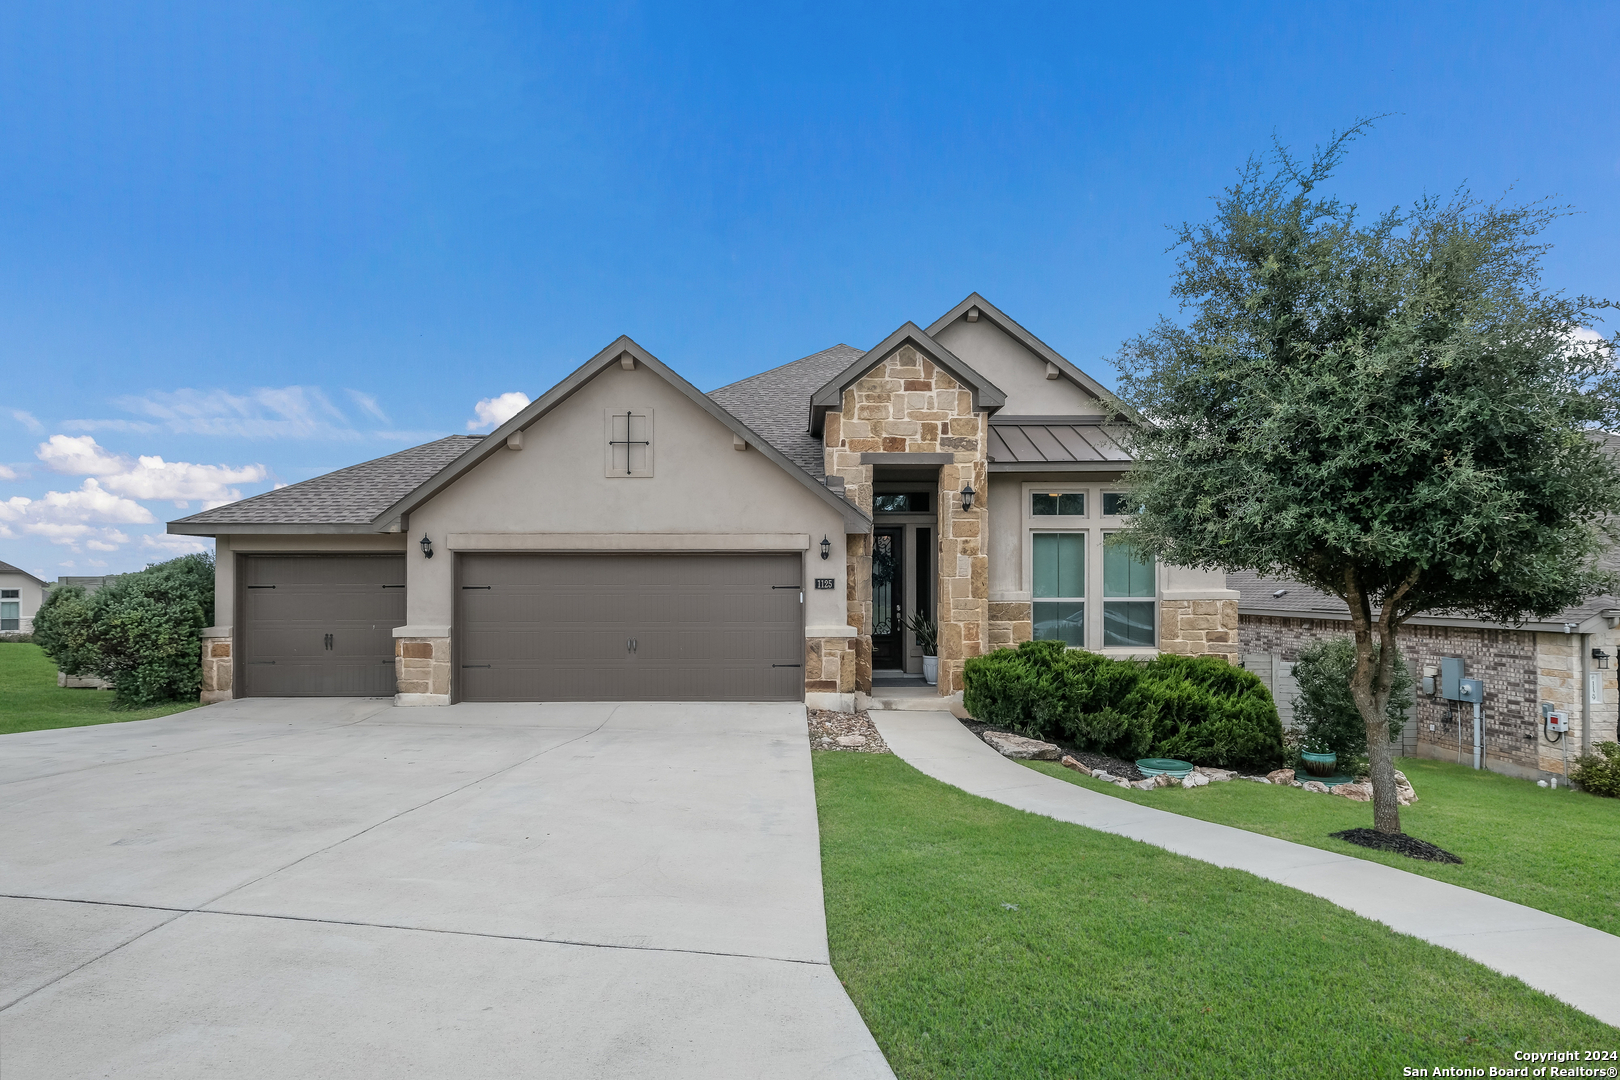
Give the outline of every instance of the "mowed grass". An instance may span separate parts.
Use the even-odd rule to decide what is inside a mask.
[[[1616,1046],[1620,1031],[1455,954],[1403,936],[1311,896],[1239,872],[1214,867],[1137,842],[1019,811],[951,789],[889,755],[814,753],[829,938],[834,967],[899,1077],[1399,1077],[1403,1066],[1510,1065],[1515,1049]]]
[[[1356,846],[1330,837],[1334,831],[1373,825],[1371,804],[1290,788],[1235,780],[1192,790],[1173,788],[1142,792],[1102,783],[1053,763],[1031,763],[1038,771],[1119,798],[1389,865],[1539,909],[1611,933],[1620,934],[1620,802],[1566,789],[1541,789],[1532,782],[1445,762],[1408,758],[1396,762],[1417,790],[1418,802],[1400,810],[1403,831],[1462,857],[1463,865],[1437,864]]]
[[[112,691],[61,688],[56,685],[57,668],[39,646],[15,642],[0,642],[0,734],[57,728],[149,719],[197,707],[198,702],[179,702],[146,708],[125,710],[114,708]]]

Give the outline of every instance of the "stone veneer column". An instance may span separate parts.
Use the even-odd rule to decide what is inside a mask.
[[[1160,602],[1160,648],[1163,652],[1181,655],[1217,655],[1234,664],[1240,663],[1238,602],[1234,599],[1165,599]]]
[[[396,638],[396,673],[397,691],[394,702],[398,706],[440,706],[450,704],[451,645],[449,636]]]
[[[1032,601],[991,601],[988,605],[988,641],[990,649],[1014,647],[1033,638]]]
[[[208,627],[201,632],[201,644],[202,685],[199,699],[202,703],[207,704],[230,700],[234,697],[233,686],[234,665],[231,631],[229,627]]]
[[[989,637],[988,558],[984,550],[988,495],[984,416],[974,413],[971,392],[908,343],[843,393],[842,413],[828,413],[824,432],[827,473],[844,478],[846,498],[871,514],[873,466],[861,464],[862,453],[951,453],[955,461],[940,468],[938,496],[938,548],[939,694],[949,695],[961,689],[962,662],[987,650]],[[848,537],[848,619],[857,632],[855,689],[871,692],[871,537]],[[973,511],[963,514],[957,492],[969,481],[978,494]]]
[[[841,637],[813,637],[806,640],[805,675],[805,687],[808,703],[812,707],[835,707],[840,711],[853,711],[857,676],[858,639]],[[833,705],[829,695],[838,695],[837,706]]]

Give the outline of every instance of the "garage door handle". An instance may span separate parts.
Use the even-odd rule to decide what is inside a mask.
[[[247,589],[275,589],[276,585],[248,585]]]
[[[490,668],[491,664],[464,664],[460,666],[464,669],[473,668]]]
[[[488,585],[478,586],[469,586],[465,585],[461,588],[464,590],[488,590],[492,587]]]
[[[277,661],[250,661],[249,666],[262,665],[275,665]]]
[[[773,585],[772,590],[781,590],[786,589],[797,590],[802,587],[799,585],[796,584],[792,585]]]
[[[776,664],[772,663],[772,668],[799,668],[803,666],[802,664]]]
[[[380,587],[385,589],[396,588],[403,588],[406,586],[403,584],[385,584]]]

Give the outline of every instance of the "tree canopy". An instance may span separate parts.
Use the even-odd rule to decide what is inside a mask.
[[[1482,201],[1464,189],[1363,218],[1354,204],[1317,193],[1370,122],[1363,121],[1301,162],[1280,145],[1268,159],[1252,158],[1216,202],[1212,220],[1175,229],[1176,295],[1189,320],[1165,319],[1121,348],[1119,395],[1144,421],[1125,434],[1135,458],[1131,479],[1140,509],[1128,531],[1132,541],[1176,565],[1289,576],[1346,600],[1359,656],[1352,688],[1370,726],[1386,706],[1395,649],[1375,659],[1375,638],[1390,647],[1399,623],[1421,611],[1446,610],[1511,623],[1551,614],[1616,585],[1595,560],[1613,541],[1608,522],[1620,511],[1620,477],[1607,434],[1620,417],[1614,359],[1620,338],[1605,340],[1588,328],[1608,302],[1546,290],[1541,286],[1542,233],[1564,208]]]

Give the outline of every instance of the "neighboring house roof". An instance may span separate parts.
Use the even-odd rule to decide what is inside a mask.
[[[169,523],[169,533],[210,535],[223,525],[327,525],[350,526],[350,531],[376,531],[372,523],[388,507],[424,483],[473,446],[483,441],[481,437],[454,435],[196,514]]]
[[[1290,579],[1263,577],[1251,571],[1241,571],[1227,574],[1227,587],[1239,593],[1239,613],[1260,616],[1349,620],[1349,607],[1339,598]],[[1517,627],[1455,613],[1433,612],[1411,618],[1410,622],[1423,625],[1473,626],[1488,628],[1510,628],[1560,632],[1569,624],[1579,625],[1598,616],[1620,617],[1620,597],[1598,596],[1547,619],[1530,619]]]
[[[796,464],[818,478],[826,473],[823,442],[808,432],[803,411],[806,403],[816,390],[861,358],[864,352],[845,344],[840,344],[712,391],[707,395],[757,433]]]
[[[992,418],[989,427],[988,458],[992,471],[1007,471],[1046,467],[1055,470],[1072,471],[1078,466],[1105,465],[1115,469],[1129,465],[1131,458],[1111,434],[1106,422],[1111,418],[1100,416],[1017,416]]]
[[[48,587],[49,583],[26,571],[7,563],[0,561],[0,573],[13,573],[21,575],[34,581],[43,587]]]
[[[993,412],[1005,404],[1005,393],[913,323],[908,321],[817,389],[810,399],[810,435],[820,436],[824,429],[824,417],[827,412],[842,405],[842,393],[905,344],[909,344],[971,391],[975,410]]]
[[[569,398],[605,368],[613,364],[639,363],[649,368],[703,410],[838,511],[851,531],[866,531],[872,527],[871,517],[830,489],[815,475],[793,461],[768,441],[629,338],[623,335],[490,434],[373,518],[374,523],[381,526],[411,512],[471,468],[504,447],[507,438],[536,422]]]

